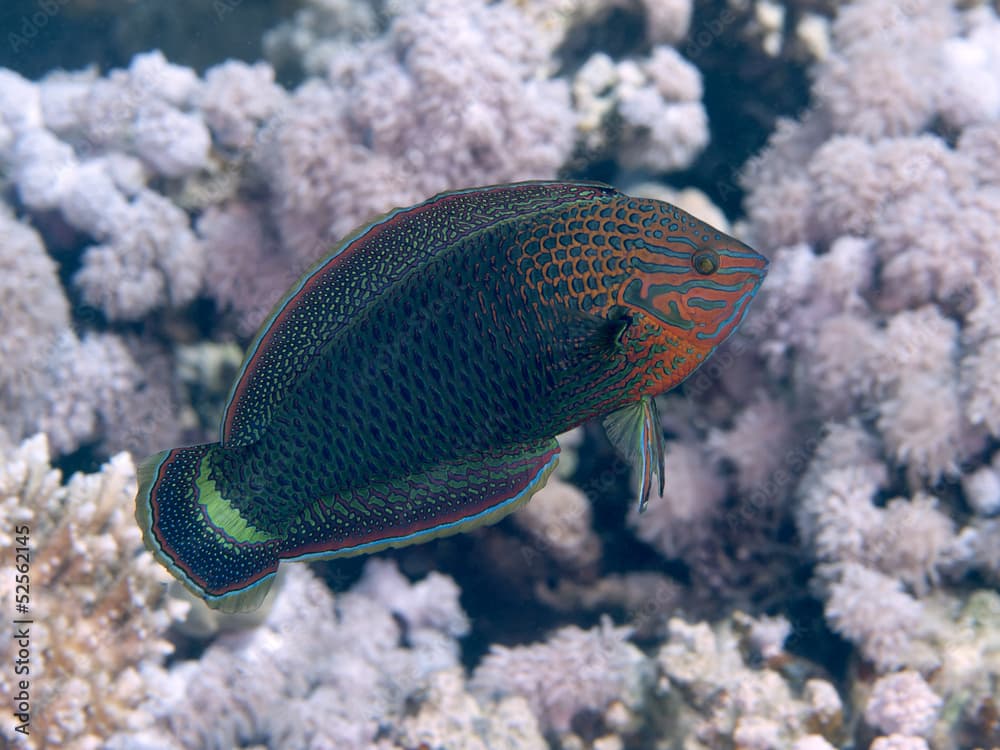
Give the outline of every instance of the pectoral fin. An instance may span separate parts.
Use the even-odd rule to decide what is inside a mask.
[[[664,445],[662,429],[654,398],[646,397],[607,416],[604,423],[609,438],[625,459],[633,463],[640,472],[641,480],[638,509],[640,513],[645,510],[652,487],[654,475],[658,478],[658,491],[662,495],[664,487]]]
[[[632,316],[622,311],[613,309],[607,316],[566,308],[545,310],[546,320],[550,329],[549,336],[558,363],[568,369],[577,365],[581,359],[594,356],[608,356],[622,352],[621,337],[632,322]]]

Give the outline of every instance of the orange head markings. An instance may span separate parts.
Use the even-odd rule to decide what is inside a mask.
[[[662,340],[672,351],[681,355],[675,366],[680,370],[693,369],[736,329],[767,271],[768,261],[752,249],[674,207],[635,199],[629,199],[632,205],[628,224],[640,230],[622,241],[629,258],[627,265],[629,275],[619,289],[618,303],[641,324],[625,335],[645,330],[645,346],[655,346],[656,340]]]

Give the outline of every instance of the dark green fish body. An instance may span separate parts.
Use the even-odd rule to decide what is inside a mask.
[[[644,495],[662,457],[652,398],[679,383],[737,326],[766,271],[766,261],[752,250],[665,203],[628,197],[605,186],[586,183],[524,183],[443,194],[415,207],[397,210],[354,234],[304,276],[276,307],[251,346],[226,408],[219,443],[162,452],[141,465],[137,515],[148,545],[177,577],[214,606],[235,610],[259,603],[280,560],[343,556],[411,543],[498,520],[541,488],[559,458],[555,435],[595,416],[618,413],[611,432],[643,461]]]

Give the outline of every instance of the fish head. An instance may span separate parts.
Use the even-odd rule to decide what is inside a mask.
[[[676,366],[689,373],[738,327],[768,271],[768,260],[749,246],[668,204],[661,204],[656,222],[645,222],[632,242],[626,263],[629,273],[619,290],[618,301],[632,316],[641,319],[647,341],[665,346]]]

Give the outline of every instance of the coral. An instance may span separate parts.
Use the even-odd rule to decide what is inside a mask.
[[[701,103],[702,89],[700,75],[695,67],[684,59],[670,46],[657,46],[648,58],[638,62],[626,61],[617,66],[617,112],[621,119],[622,128],[619,158],[624,168],[657,172],[666,172],[688,166],[708,142],[707,117]]]
[[[120,223],[109,229],[103,243],[88,248],[83,255],[83,266],[74,278],[86,302],[105,311],[110,317],[120,319],[137,319],[161,304],[178,306],[190,301],[201,288],[204,262],[203,251],[189,226],[186,214],[171,202],[152,191],[142,191],[122,212]],[[106,198],[113,202],[114,188],[106,194],[96,185],[80,186],[80,190],[87,192],[95,202]]]
[[[939,109],[952,127],[963,127],[984,122],[996,121],[1000,116],[1000,83],[995,72],[1000,64],[1000,32],[985,8],[968,14],[966,20],[968,25],[967,36],[947,39],[942,46],[943,79],[946,83],[944,90],[940,93]]]
[[[791,623],[785,618],[781,616],[775,617],[762,616],[756,619],[748,617],[742,613],[735,613],[733,618],[736,625],[746,630],[745,639],[753,654],[767,662],[772,662],[778,660],[784,652],[784,644],[791,632]]]
[[[263,321],[280,294],[280,290],[289,287],[296,276],[283,256],[274,238],[270,237],[264,219],[267,210],[264,205],[234,202],[207,207],[196,223],[197,233],[204,246],[211,249],[206,265],[205,274],[206,287],[225,313],[233,312],[237,332],[245,336],[251,336]]]
[[[657,548],[666,558],[682,557],[689,549],[703,543],[705,535],[712,533],[712,520],[718,518],[726,491],[725,484],[697,446],[681,442],[670,442],[666,445],[664,497],[657,497],[655,489],[645,512],[640,515],[635,508],[631,509],[628,522],[639,538]]]
[[[515,523],[541,547],[559,562],[571,569],[585,569],[597,563],[601,554],[601,542],[592,528],[592,516],[590,504],[586,496],[572,485],[553,478],[514,517]]]
[[[183,305],[201,289],[204,254],[189,226],[188,216],[163,196],[145,186],[149,171],[168,177],[181,177],[208,166],[209,132],[198,115],[184,110],[200,83],[192,71],[169,64],[158,52],[136,57],[127,71],[114,71],[107,79],[85,74],[56,76],[34,86],[38,118],[21,118],[18,134],[0,156],[8,164],[19,194],[26,207],[36,213],[57,210],[68,224],[98,242],[86,251],[76,280],[85,300],[115,319],[135,319],[164,304]]]
[[[545,750],[549,747],[540,733],[535,718],[524,699],[516,696],[502,699],[486,713],[471,695],[465,691],[464,676],[458,668],[438,672],[431,676],[425,695],[415,715],[406,717],[401,724],[397,741],[402,747],[437,747],[467,750],[489,750],[493,748],[508,748],[512,750]]]
[[[711,430],[706,444],[719,459],[727,461],[735,466],[737,487],[739,492],[749,496],[757,505],[766,506],[772,503],[776,494],[770,485],[776,481],[780,482],[780,465],[793,445],[796,433],[785,403],[760,395],[741,412],[729,430]]]
[[[875,441],[855,423],[835,424],[829,425],[799,486],[801,500],[797,518],[800,532],[813,550],[822,574],[839,574],[838,566],[846,562],[859,563],[894,577],[921,595],[934,583],[955,539],[952,521],[937,510],[936,498],[919,493],[911,499],[894,498],[882,509],[872,504],[876,494],[889,480],[877,453]]]
[[[991,582],[1000,582],[1000,520],[994,518],[986,520],[978,519],[964,528],[959,534],[955,545],[957,556],[962,561],[970,568],[980,570]]]
[[[5,409],[4,427],[12,439],[19,440],[40,429],[48,434],[51,446],[58,454],[73,451],[86,441],[99,441],[113,452],[126,447],[138,450],[157,447],[150,442],[171,441],[179,432],[175,394],[159,361],[145,352],[148,371],[141,370],[126,343],[114,335],[91,333],[79,339],[70,326],[70,310],[52,262],[36,232],[12,217],[4,207],[0,206],[0,232],[6,238],[0,256],[0,287],[4,301],[4,326],[0,339],[0,401]]]
[[[975,125],[965,128],[962,132],[957,145],[958,153],[968,158],[972,162],[973,176],[982,184],[995,186],[1000,184],[1000,171],[996,170],[997,157],[1000,152],[1000,122],[994,121]]]
[[[367,595],[403,620],[410,629],[432,629],[456,638],[466,635],[469,629],[468,619],[458,602],[460,592],[453,580],[439,573],[431,572],[424,580],[411,585],[391,561],[374,559],[366,566],[365,575],[353,589],[355,593]]]
[[[928,750],[928,744],[923,738],[895,734],[885,737],[879,737],[874,740],[870,746],[870,750]]]
[[[904,7],[881,0],[858,0],[841,7],[833,23],[830,53],[815,69],[812,107],[797,120],[780,123],[764,152],[742,171],[749,218],[743,230],[752,242],[771,250],[772,268],[754,316],[742,330],[746,363],[764,365],[766,392],[791,395],[784,403],[795,425],[808,427],[803,446],[766,475],[788,475],[774,503],[795,515],[801,550],[814,562],[812,588],[823,603],[827,624],[857,647],[859,658],[874,663],[876,675],[906,666],[919,672],[946,704],[972,682],[966,673],[938,683],[936,669],[955,662],[955,651],[936,636],[961,606],[939,615],[941,594],[969,572],[993,581],[996,560],[992,510],[997,492],[991,453],[997,433],[997,336],[1000,195],[997,191],[997,110],[993,103],[1000,81],[994,61],[1000,19],[989,4],[967,9],[921,0]],[[936,726],[934,746],[949,731]],[[745,399],[738,411],[753,411]],[[962,497],[949,488],[961,484]]]
[[[848,4],[840,11],[832,26],[834,51],[824,63],[813,88],[820,106],[828,112],[834,126],[839,130],[872,138],[913,133],[930,120],[936,105],[934,88],[926,85],[929,76],[937,74],[932,64],[933,57],[924,53],[924,47],[943,43],[955,30],[955,18],[946,5],[926,0],[915,2],[901,10],[892,2],[877,1]],[[902,55],[884,54],[889,49],[904,51]]]
[[[722,623],[714,629],[704,622],[692,625],[674,617],[668,624],[668,641],[658,650],[657,659],[660,675],[659,690],[667,704],[661,709],[677,726],[684,727],[685,747],[698,749],[732,745],[738,747],[772,749],[787,747],[821,733],[824,740],[835,742],[841,728],[841,708],[833,685],[813,678],[805,686],[789,681],[774,667],[753,668],[741,660],[739,644],[729,623]],[[741,628],[751,633],[768,624],[757,624],[743,615]]]
[[[161,729],[177,739],[185,747],[230,747],[269,742],[275,747],[309,747],[364,748],[374,746],[387,717],[402,717],[407,703],[429,687],[432,675],[457,666],[457,645],[449,632],[466,627],[454,584],[441,575],[417,584],[417,589],[408,590],[391,564],[384,562],[368,569],[359,586],[380,595],[403,595],[402,610],[413,626],[407,637],[389,607],[367,594],[355,590],[336,597],[303,566],[291,566],[264,624],[255,629],[223,633],[198,660],[175,662],[156,705]],[[440,702],[456,701],[475,713],[482,710],[449,692],[447,677],[440,677],[432,704],[404,730],[418,732],[425,726],[441,725],[447,717],[429,716]],[[532,726],[524,716],[509,732],[530,736]],[[453,722],[466,723],[473,717],[455,715]],[[505,708],[514,717],[516,705]]]
[[[219,143],[231,149],[244,149],[252,147],[259,129],[287,105],[287,94],[274,80],[274,70],[266,63],[260,61],[251,66],[233,59],[206,71],[203,85],[199,90],[197,101],[205,122]]]
[[[617,750],[626,747],[952,748],[996,745],[1000,597],[974,587],[1000,584],[1000,97],[1000,19],[991,3],[867,0],[842,3],[765,0],[717,4],[693,20],[690,0],[308,0],[264,40],[271,63],[229,61],[197,72],[149,51],[119,70],[53,71],[36,82],[0,69],[0,316],[0,454],[0,516],[32,527],[34,696],[38,746],[179,747],[506,747]],[[495,565],[495,577],[546,606],[537,620],[557,629],[541,642],[532,622],[518,614],[520,646],[469,640],[489,652],[470,676],[461,668],[458,640],[477,624],[460,607],[458,584],[438,571],[412,582],[391,561],[371,560],[354,588],[335,595],[303,566],[291,566],[272,604],[248,620],[189,618],[176,637],[206,639],[164,668],[167,629],[187,605],[164,596],[163,574],[140,549],[130,514],[133,468],[125,455],[63,485],[41,437],[15,444],[42,429],[53,454],[84,462],[127,447],[138,455],[214,430],[240,348],[294,276],[361,221],[445,189],[525,178],[599,175],[628,184],[689,166],[702,182],[726,146],[709,142],[703,87],[722,79],[761,82],[762,102],[798,75],[791,62],[813,61],[810,104],[801,117],[778,122],[763,153],[740,170],[748,214],[731,231],[770,254],[773,269],[745,325],[682,390],[661,398],[667,449],[666,488],[643,515],[614,504],[619,478],[583,430],[566,439],[562,472],[507,526],[479,531],[468,567]],[[836,666],[844,697],[798,647],[832,665],[828,628],[854,647],[849,661]],[[250,4],[211,5],[225,28],[243,31]],[[822,609],[826,627],[798,619],[807,595]],[[648,545],[618,556],[621,523]],[[724,228],[728,218],[702,201],[693,212]],[[629,192],[662,197],[664,185],[636,183]],[[692,625],[671,617],[680,611],[715,620]],[[0,530],[0,550],[17,545],[10,526]],[[723,180],[709,188],[725,199],[735,188]],[[0,593],[14,581],[5,555]],[[573,487],[574,467],[596,485]]]
[[[37,427],[30,422],[44,411],[41,407],[20,411],[16,406],[40,397],[35,387],[39,373],[61,342],[66,340],[69,317],[69,307],[57,279],[55,264],[46,253],[38,235],[27,226],[15,220],[5,208],[0,208],[0,233],[4,238],[3,251],[0,255],[0,294],[4,301],[4,325],[0,340],[0,395],[5,406],[5,428],[18,439]]]
[[[137,115],[132,131],[133,147],[136,153],[157,172],[168,177],[178,177],[186,175],[206,166],[210,141],[210,135],[201,118],[178,110],[162,102],[155,102],[142,109]]]
[[[689,32],[693,6],[690,0],[594,0],[512,0],[513,4],[523,10],[527,17],[542,30],[551,35],[553,46],[573,46],[581,34],[594,27],[604,30],[621,19],[610,17],[617,12],[635,19],[642,32],[635,41],[653,45],[667,43],[672,44],[680,42]]]
[[[681,41],[688,34],[693,8],[690,0],[643,0],[642,6],[645,13],[646,29],[648,37],[652,42],[667,43],[675,43]]]
[[[185,401],[190,403],[190,411],[184,415],[186,425],[197,425],[204,433],[216,434],[222,416],[222,412],[234,379],[242,363],[244,356],[243,350],[234,343],[199,342],[194,344],[183,344],[175,347],[174,354],[176,359],[175,376],[183,385],[187,397]]]
[[[142,547],[141,537],[131,513],[136,474],[128,454],[117,454],[96,474],[76,474],[64,485],[59,471],[50,468],[47,441],[42,434],[29,439],[0,459],[0,509],[11,524],[0,537],[0,591],[5,601],[14,601],[15,561],[24,562],[25,555],[14,556],[15,548],[28,547],[30,653],[31,747],[100,748],[117,733],[139,732],[153,726],[148,704],[163,676],[161,662],[174,648],[164,637],[170,622],[183,617],[187,606],[164,597],[167,574]],[[15,691],[11,671],[0,678],[0,690],[8,707]],[[16,640],[7,631],[0,652],[7,663],[14,663]],[[18,739],[9,720],[0,731],[11,743]]]
[[[891,669],[903,663],[909,654],[912,639],[920,632],[922,609],[920,602],[904,592],[899,582],[885,575],[855,563],[845,563],[839,570],[839,574],[830,587],[825,611],[827,619],[834,630],[858,645],[862,653],[881,670]]]
[[[883,676],[876,681],[866,705],[864,716],[868,724],[887,734],[898,734],[927,737],[935,722],[943,701],[930,687],[920,674],[911,670],[905,670]]]
[[[895,498],[889,501],[880,520],[881,527],[871,544],[875,552],[874,566],[879,569],[891,573],[917,594],[922,595],[938,582],[938,574],[943,563],[947,561],[955,537],[953,522],[937,509],[938,503],[935,497],[923,494],[918,494],[911,499]]]
[[[988,746],[996,743],[996,727],[991,725],[989,717],[995,705],[996,684],[1000,678],[1000,597],[995,590],[979,590],[965,596],[960,600],[949,597],[938,597],[926,604],[927,632],[910,667],[919,670],[942,701],[939,721],[929,736],[934,746]],[[957,727],[967,732],[964,740],[955,741]]]
[[[991,466],[983,466],[975,471],[963,476],[963,491],[966,499],[976,514],[983,516],[992,516],[1000,513],[1000,474]]]
[[[376,9],[376,3],[351,0],[308,0],[295,14],[292,19],[284,21],[263,36],[264,52],[278,66],[289,66],[300,67],[310,74],[321,75],[340,51],[353,42],[371,38],[376,35],[387,20]]]
[[[559,579],[552,588],[538,586],[534,592],[541,602],[554,609],[564,612],[607,612],[611,610],[622,610],[625,614],[625,620],[635,629],[635,638],[661,637],[667,614],[677,610],[683,602],[689,601],[689,594],[675,581],[662,573],[633,571],[622,575],[608,575],[592,582],[578,582],[565,577]]]
[[[993,335],[976,345],[971,353],[962,360],[961,378],[962,388],[966,395],[965,416],[971,424],[984,426],[993,435],[1000,434],[1000,375],[995,363],[1000,361],[1000,337]]]
[[[473,674],[470,684],[473,693],[485,699],[519,695],[525,698],[544,729],[559,734],[568,732],[574,717],[584,711],[602,715],[614,701],[619,701],[634,714],[640,711],[651,674],[648,662],[641,652],[627,641],[630,629],[612,626],[610,619],[604,619],[599,627],[586,631],[574,626],[562,627],[542,643],[510,648],[494,645]]]
[[[202,167],[207,159],[210,137],[207,128],[189,110],[200,83],[194,71],[168,62],[160,52],[152,52],[135,56],[127,70],[115,70],[107,78],[98,78],[89,72],[71,76],[62,75],[41,83],[41,97],[46,126],[63,138],[109,151],[120,150],[153,160],[148,165],[155,168],[158,164],[167,168],[162,174],[175,177]]]
[[[626,169],[650,172],[663,172],[687,167],[708,142],[707,117],[701,103],[702,87],[700,72],[671,47],[659,44],[646,57],[615,62],[603,52],[593,54],[577,72],[573,82],[573,96],[581,137],[589,150],[614,154]]]
[[[275,188],[282,241],[304,264],[319,255],[317,249],[348,231],[360,222],[397,205],[405,205],[448,188],[552,175],[568,156],[573,140],[573,119],[566,82],[544,77],[544,67],[550,48],[517,10],[505,4],[460,3],[455,0],[425,0],[405,6],[384,36],[338,52],[329,63],[329,82],[312,79],[297,90],[283,116],[273,126],[262,157]]]
[[[826,739],[819,735],[806,735],[796,740],[791,746],[792,750],[834,750],[834,746],[829,743]]]

